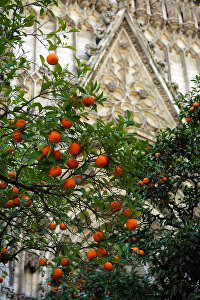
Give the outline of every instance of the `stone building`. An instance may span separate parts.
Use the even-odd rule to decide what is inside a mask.
[[[166,127],[174,127],[177,121],[177,108],[173,105],[173,100],[179,92],[186,93],[192,85],[190,79],[200,72],[200,58],[199,54],[200,46],[200,7],[193,0],[59,0],[59,6],[54,8],[54,13],[61,18],[68,21],[69,28],[77,28],[79,32],[70,33],[67,42],[77,49],[76,55],[92,69],[85,79],[85,83],[91,80],[101,82],[101,89],[108,98],[103,108],[99,108],[98,113],[91,114],[92,121],[99,117],[106,121],[117,120],[118,115],[125,115],[128,109],[132,112],[135,120],[141,127],[131,129],[139,138],[153,140],[157,131]],[[19,263],[10,263],[7,269],[9,276],[1,286],[0,299],[41,299],[41,292],[39,292],[39,283],[44,280],[36,270],[38,263],[38,255],[28,252],[21,255]],[[25,48],[27,57],[33,60],[32,78],[26,76],[21,84],[27,87],[28,95],[35,95],[42,80],[42,72],[39,55],[47,56],[48,52],[35,37],[31,36],[26,39]],[[76,67],[73,51],[69,49],[58,49],[57,53],[61,65],[69,64],[70,70],[75,71]],[[59,23],[47,13],[40,19],[38,11],[33,12],[38,15],[39,22],[43,23],[43,32],[49,32],[57,29]],[[38,28],[29,28],[36,33]]]

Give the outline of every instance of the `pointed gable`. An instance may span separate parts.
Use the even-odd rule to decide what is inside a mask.
[[[140,125],[140,129],[135,127],[130,130],[135,133],[140,137],[146,139],[154,140],[156,132],[161,129],[168,127],[175,127],[177,119],[177,112],[172,102],[173,98],[163,78],[158,71],[156,66],[145,43],[144,38],[140,33],[138,27],[129,15],[124,11],[118,19],[115,25],[112,32],[108,35],[106,40],[102,41],[101,52],[98,57],[94,58],[91,64],[93,70],[88,79],[89,80],[96,81],[101,84],[101,89],[108,99],[103,107],[99,107],[97,116],[93,115],[94,118],[99,117],[106,121],[116,121],[119,115],[126,116],[127,109],[132,112],[135,122]]]

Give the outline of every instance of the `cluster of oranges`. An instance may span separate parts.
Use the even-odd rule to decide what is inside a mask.
[[[153,183],[152,185],[151,183],[151,186],[148,185],[150,181],[148,178],[144,178],[144,179],[138,182],[138,186],[145,186],[145,190],[148,190],[149,187],[154,188],[157,186]],[[163,183],[167,182],[167,180],[168,180],[166,176],[164,176],[158,175],[159,179],[160,178],[158,182],[159,186],[160,185]],[[160,154],[161,153],[157,153],[157,157],[156,155],[157,158]]]
[[[193,109],[197,109],[199,107],[199,103],[197,102],[195,102],[191,108],[190,106],[190,111],[191,113],[195,110]],[[187,123],[189,123],[193,120],[192,119],[191,117],[187,117],[186,120]]]
[[[61,223],[59,226],[60,229],[62,230],[66,230],[67,228],[66,224],[65,223]],[[56,229],[56,223],[50,223],[49,225],[49,229],[54,230]]]
[[[21,119],[17,121],[16,122],[15,124],[14,120],[11,120],[10,124],[13,126],[15,126],[18,130],[13,133],[13,141],[18,142],[22,142],[23,139],[21,135],[21,132],[25,130],[26,126],[27,125],[25,120]]]
[[[4,263],[2,264],[7,264],[8,262],[9,254],[6,248],[2,248],[1,250],[0,257],[0,262]]]
[[[25,207],[29,207],[32,203],[32,201],[28,199],[30,198],[27,196],[25,196],[21,194],[19,196],[19,192],[18,188],[14,187],[12,187],[8,190],[11,191],[11,195],[9,195],[15,199],[11,200],[8,200],[3,207],[4,208],[10,208],[17,207],[21,206],[21,202],[23,202],[19,200],[21,200],[25,201],[26,203],[22,206]],[[2,181],[1,183],[1,187],[3,185]]]

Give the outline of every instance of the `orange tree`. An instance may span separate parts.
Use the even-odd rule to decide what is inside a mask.
[[[47,9],[54,18],[51,5],[57,5],[56,1],[46,0],[36,1],[26,4],[19,0],[3,0],[0,4],[0,34],[1,38],[0,51],[1,55],[0,74],[1,78],[0,91],[1,96],[0,133],[0,195],[1,199],[0,222],[0,264],[6,264],[10,260],[17,259],[20,252],[27,250],[38,250],[42,254],[38,265],[52,267],[54,279],[58,279],[68,266],[68,259],[71,270],[77,267],[83,257],[82,253],[86,252],[94,246],[88,238],[97,231],[103,233],[96,235],[95,250],[87,256],[95,255],[96,249],[100,247],[101,240],[109,241],[108,249],[121,236],[131,235],[133,230],[137,227],[136,219],[140,217],[143,202],[141,196],[134,202],[132,185],[136,182],[133,170],[134,163],[128,164],[135,158],[136,163],[148,150],[146,142],[135,139],[127,130],[129,126],[134,124],[128,111],[125,119],[121,117],[116,125],[98,120],[93,126],[89,122],[89,110],[97,110],[97,104],[102,105],[104,98],[97,83],[89,83],[85,88],[78,84],[89,69],[77,59],[77,70],[75,75],[68,71],[68,66],[61,66],[57,55],[51,53],[45,58],[41,55],[41,64],[44,72],[42,84],[37,95],[28,97],[23,87],[19,87],[18,81],[24,74],[28,74],[32,64],[25,56],[23,48],[23,41],[27,35],[27,28],[38,22],[30,7],[39,7],[41,17]],[[47,35],[43,35],[42,28],[39,23],[40,33],[37,37],[52,52],[58,47],[72,48],[71,46],[61,42],[60,35],[66,36],[67,24],[59,17],[60,26],[56,32],[52,32]],[[131,208],[132,221],[125,226],[128,218],[122,214],[122,209]],[[42,106],[42,101],[48,99],[51,104],[46,106]],[[52,41],[52,37],[57,40],[56,46]],[[106,261],[102,260],[102,267]],[[4,270],[2,275],[7,276]],[[68,33],[73,32],[72,28]]]
[[[136,155],[132,154],[132,160],[127,162],[123,161],[123,167],[127,169],[118,182],[127,186],[127,176],[135,178],[127,188],[129,200],[123,200],[124,209],[123,214],[120,203],[114,205],[115,213],[114,221],[125,223],[125,219],[131,219],[139,216],[139,226],[132,231],[126,231],[114,228],[110,223],[103,224],[107,229],[106,238],[101,239],[97,246],[91,245],[96,251],[97,255],[93,252],[87,254],[88,258],[80,264],[78,271],[71,273],[68,265],[65,269],[65,276],[61,279],[50,278],[49,283],[51,290],[46,299],[71,299],[75,298],[88,299],[194,299],[200,298],[200,240],[200,179],[199,174],[200,152],[199,134],[200,124],[200,76],[196,76],[194,80],[195,86],[187,95],[180,94],[175,103],[179,109],[179,123],[175,129],[168,128],[159,133],[154,144]],[[146,274],[137,274],[138,267],[142,267]],[[134,206],[138,203],[138,209]]]

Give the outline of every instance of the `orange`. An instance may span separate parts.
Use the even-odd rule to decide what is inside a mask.
[[[13,200],[13,204],[16,206],[20,206],[20,198],[16,198]]]
[[[26,203],[25,207],[29,207],[32,203],[31,199],[30,201],[29,199],[26,195],[25,197],[21,198],[27,202],[27,205]]]
[[[95,241],[99,243],[101,240],[105,240],[103,239],[105,238],[103,233],[101,232],[97,232],[93,235],[94,241]]]
[[[187,117],[186,120],[187,123],[189,123],[193,120],[189,117]]]
[[[113,269],[113,265],[109,262],[106,262],[104,265],[104,270],[109,271],[111,271]]]
[[[93,259],[97,257],[97,254],[95,250],[91,250],[87,252],[87,257],[92,260]]]
[[[97,251],[97,256],[100,258],[106,255],[106,253],[107,253],[105,248],[100,249],[102,248],[98,248]]]
[[[51,65],[56,65],[58,63],[58,59],[59,60],[57,55],[53,53],[52,53],[48,55],[46,59],[47,63]]]
[[[119,264],[117,263],[120,261],[119,257],[115,256],[114,255],[115,261],[117,260],[118,262],[112,262],[114,263],[112,264]]]
[[[163,177],[162,179],[165,183],[167,181],[167,177]]]
[[[136,220],[134,219],[129,219],[126,224],[127,229],[133,231],[131,230],[135,230],[136,229],[138,225]]]
[[[97,167],[98,167],[102,168],[106,166],[108,162],[108,160],[106,156],[101,155],[101,156],[98,157],[95,162]]]
[[[55,177],[59,177],[62,173],[62,169],[58,166],[54,168],[50,168],[49,173],[51,176],[55,178]]]
[[[155,157],[159,157],[160,155],[160,153],[156,153],[155,156]]]
[[[139,248],[135,247],[134,249],[133,247],[133,252],[136,253],[138,252]]]
[[[139,254],[140,256],[144,255],[144,251],[143,250],[139,250],[138,256]]]
[[[15,122],[15,120],[13,119],[11,120],[10,121],[10,125],[12,125],[13,126]]]
[[[49,145],[47,145],[43,148],[42,152],[44,156],[47,156],[49,154],[53,154],[54,153],[54,149],[53,146]]]
[[[24,130],[26,126],[26,121],[22,119],[20,120],[18,120],[15,125],[16,125],[16,127],[20,130]]]
[[[72,178],[67,179],[64,183],[64,188],[67,189],[74,189],[76,185],[76,181]]]
[[[42,274],[41,277],[44,277],[46,275]]]
[[[11,178],[15,178],[16,176],[16,174],[12,171],[10,172],[9,172],[8,176]]]
[[[60,225],[60,229],[63,230],[65,230],[67,227],[65,223],[61,223]]]
[[[19,131],[17,131],[13,133],[13,141],[18,142],[22,142],[22,140],[23,140],[21,136],[21,132]]]
[[[122,177],[122,169],[120,168],[116,168],[114,172],[114,175],[118,177]]]
[[[43,154],[41,155],[37,158],[36,159],[38,162],[43,156]]]
[[[60,133],[56,131],[52,131],[49,135],[49,140],[50,142],[55,144],[56,143],[60,142],[61,141],[61,137]]]
[[[59,150],[55,150],[53,154],[53,157],[56,159],[54,160],[59,160],[62,156],[60,151]]]
[[[70,169],[72,169],[77,168],[79,163],[78,162],[76,159],[72,158],[68,160],[67,164]]]
[[[18,195],[19,191],[18,188],[14,187],[13,187],[8,190],[10,191],[11,190],[13,195],[10,196],[15,197],[17,193]],[[15,195],[14,196],[14,194],[15,194]]]
[[[82,184],[84,180],[84,178],[83,178],[79,175],[75,175],[74,177],[74,181],[75,180],[77,185]]]
[[[144,182],[143,181],[139,181],[138,184],[138,186],[143,186],[144,184]]]
[[[196,101],[193,105],[194,108],[198,108],[199,107],[199,103],[197,102]]]
[[[85,107],[86,105],[86,107],[93,106],[95,102],[95,101],[93,96],[88,96],[86,99],[85,95],[82,99],[82,101]]]
[[[191,107],[190,108],[190,112],[193,112],[194,108],[193,106]]]
[[[107,295],[111,295],[111,292],[110,291],[106,292],[109,294]]]
[[[7,201],[5,205],[7,207],[5,208],[10,208],[14,207],[14,205],[13,200],[8,200],[10,201]]]
[[[4,282],[3,281],[3,278],[1,276],[0,278],[0,283]]]
[[[69,121],[64,118],[63,118],[61,122],[62,126],[66,129],[66,128],[69,129],[73,126],[73,123]]]
[[[144,178],[143,181],[144,184],[148,184],[149,183],[149,179],[148,178]]]
[[[39,265],[44,266],[47,264],[47,260],[44,258],[43,258],[39,260]]]
[[[7,186],[6,186],[5,182],[1,182],[0,185],[0,189],[2,190],[6,189]]]
[[[62,276],[63,272],[61,269],[58,268],[54,270],[53,273],[53,278],[58,279]]]
[[[76,156],[80,154],[82,150],[80,145],[76,143],[72,143],[69,147],[69,152],[72,156]]]
[[[69,260],[66,258],[62,258],[61,261],[62,262],[62,266],[67,266],[69,264]]]
[[[121,204],[117,201],[112,201],[114,202],[111,202],[110,206],[111,208],[112,213],[113,212],[117,212],[121,210]]]
[[[131,216],[131,211],[133,211],[133,210],[129,208],[125,210],[123,214],[124,214],[125,217],[130,218]]]
[[[54,230],[56,229],[56,224],[55,223],[51,223],[49,226],[49,229]]]
[[[1,253],[5,254],[4,255],[8,254],[6,247],[5,249],[4,247],[1,251]]]
[[[137,237],[135,237],[131,240],[134,242],[136,242],[138,240]]]

